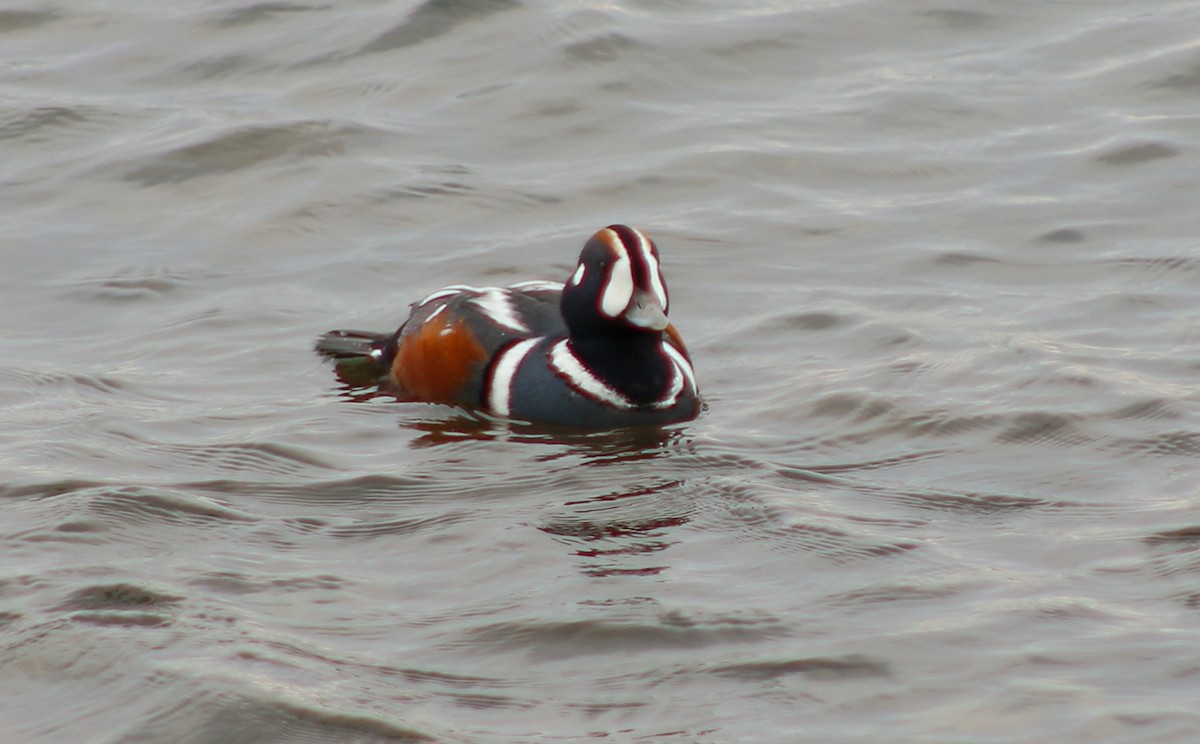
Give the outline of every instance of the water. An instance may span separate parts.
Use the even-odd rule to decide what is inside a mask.
[[[0,339],[0,740],[7,742],[504,742],[605,740],[669,742],[1187,742],[1200,740],[1200,411],[1198,404],[1200,265],[1200,6],[1189,2],[816,1],[805,3],[488,1],[114,3],[19,4],[0,9],[0,183],[4,309]],[[470,426],[454,410],[352,394],[310,347],[330,327],[394,328],[409,302],[442,285],[564,278],[588,234],[616,220],[639,226],[657,239],[672,292],[672,315],[692,350],[708,412],[650,439],[611,435],[562,440],[502,426]]]

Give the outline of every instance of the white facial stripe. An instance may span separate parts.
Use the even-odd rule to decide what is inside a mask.
[[[600,296],[600,308],[603,314],[611,318],[616,318],[626,309],[633,295],[634,287],[633,275],[628,250],[615,232],[609,230],[609,244],[616,254],[615,260],[610,264],[605,283]]]
[[[511,415],[511,398],[514,379],[519,366],[540,338],[529,338],[513,344],[503,351],[493,364],[491,374],[487,384],[485,399],[488,409],[496,415],[507,417]]]
[[[667,294],[661,273],[660,265],[651,248],[651,244],[648,238],[638,230],[633,229],[639,240],[639,251],[643,258],[648,272],[650,289],[659,301],[664,311],[668,311],[668,301]]]
[[[566,340],[557,343],[552,347],[549,357],[550,366],[575,390],[585,396],[599,402],[616,408],[627,409],[633,408],[634,404],[623,395],[594,376],[578,359],[569,348]]]
[[[528,333],[529,329],[519,316],[508,291],[504,289],[491,287],[481,290],[479,296],[473,297],[470,301],[480,307],[489,318],[502,327],[520,333]]]
[[[569,282],[573,286],[578,286],[582,281],[586,272],[586,268],[584,264],[580,263],[577,269],[571,277]]]

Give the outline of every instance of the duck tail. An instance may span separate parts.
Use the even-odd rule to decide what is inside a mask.
[[[381,334],[369,331],[347,330],[333,330],[324,334],[317,339],[314,347],[316,351],[324,356],[340,360],[371,358],[383,365],[386,348],[390,339],[390,334]]]

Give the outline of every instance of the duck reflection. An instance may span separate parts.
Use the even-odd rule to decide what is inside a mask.
[[[422,417],[410,416],[401,420],[400,425],[420,434],[410,444],[414,447],[429,447],[468,440],[495,441],[548,445],[553,446],[537,459],[551,461],[566,457],[577,457],[596,462],[625,462],[663,457],[682,441],[681,430],[677,427],[666,428],[657,426],[620,429],[601,432],[583,432],[571,429],[496,418],[485,414],[438,406],[434,415]]]
[[[583,573],[593,577],[620,575],[658,575],[669,568],[665,552],[679,540],[671,537],[673,529],[691,521],[694,502],[685,495],[683,479],[662,478],[651,484],[611,490],[613,480],[602,469],[616,466],[615,477],[623,480],[630,476],[629,466],[687,453],[694,447],[684,425],[627,428],[596,433],[496,418],[486,414],[445,406],[421,403],[419,409],[411,407],[412,402],[379,387],[376,377],[369,380],[352,376],[353,367],[337,366],[343,397],[358,402],[390,398],[407,404],[399,426],[418,434],[408,443],[417,449],[473,441],[538,444],[531,460],[541,463],[557,461],[564,472],[589,471],[579,478],[589,492],[607,485],[609,490],[566,502],[536,528],[568,548]]]
[[[366,402],[382,397],[396,397],[386,392],[380,384],[378,368],[371,360],[353,359],[337,362],[334,367],[334,375],[337,382],[337,395],[346,400],[359,403]]]
[[[538,526],[540,530],[571,549],[571,554],[579,559],[581,571],[589,576],[602,577],[617,575],[656,575],[670,568],[664,553],[679,540],[671,538],[672,529],[692,521],[686,500],[671,497],[680,491],[684,481],[668,480],[647,487],[607,493],[586,499],[568,502],[563,505],[563,513]]]

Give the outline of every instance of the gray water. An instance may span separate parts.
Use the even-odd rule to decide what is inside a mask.
[[[786,2],[453,0],[345,2],[28,2],[0,8],[0,741],[224,744],[228,742],[1200,742],[1200,16],[1196,2],[885,0]],[[310,344],[330,327],[394,329],[410,302],[445,284],[566,278],[586,237],[611,221],[640,226],[660,244],[675,319],[691,350],[709,409],[698,420],[647,439],[618,434],[561,439],[345,388]]]

